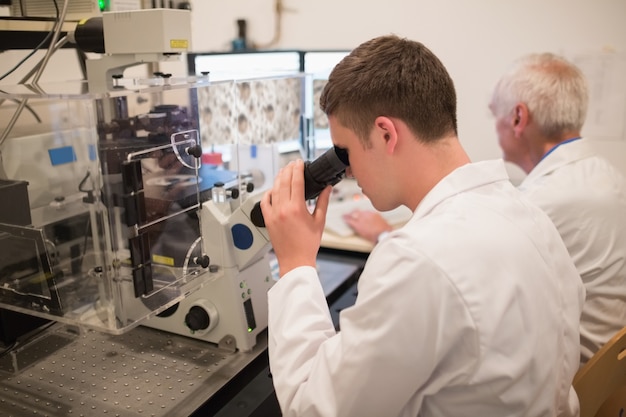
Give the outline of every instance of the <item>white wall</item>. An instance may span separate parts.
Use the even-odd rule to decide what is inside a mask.
[[[611,129],[598,135],[608,140],[606,147],[610,157],[626,170],[626,26],[626,0],[387,0],[377,3],[360,0],[281,0],[287,10],[283,15],[279,41],[269,49],[350,49],[375,36],[393,33],[423,42],[439,56],[450,71],[457,88],[460,138],[474,160],[500,157],[492,119],[486,107],[493,84],[512,60],[525,53],[547,51],[560,53],[572,58],[582,54],[598,57],[604,54],[620,57],[625,69],[614,79],[606,80],[604,87],[613,93],[610,101],[602,97],[601,104],[610,120]],[[192,43],[194,51],[225,51],[230,49],[230,41],[237,36],[236,19],[247,19],[249,40],[257,44],[267,44],[275,34],[275,0],[193,0],[192,5]],[[54,56],[42,80],[57,80],[66,77],[76,78],[80,75],[73,51],[62,51]],[[18,60],[25,52],[13,51],[0,54],[0,73]],[[522,172],[511,167],[511,176],[519,178]],[[590,129],[589,135],[598,136],[597,129]]]
[[[371,37],[391,33],[421,41],[439,56],[450,71],[458,90],[458,111],[460,138],[474,160],[500,157],[491,117],[487,105],[492,86],[511,61],[524,53],[549,51],[563,54],[571,58],[581,54],[599,55],[608,51],[626,58],[626,0],[612,0],[390,0],[375,3],[361,0],[283,0],[283,6],[294,10],[284,13],[280,41],[271,48],[327,49],[352,48]],[[274,0],[230,0],[226,2],[211,0],[194,0],[192,4],[193,47],[195,51],[227,50],[237,33],[236,18],[248,19],[249,40],[261,44],[271,41],[274,34]],[[622,81],[612,86],[621,88],[621,107],[613,117],[618,117],[621,129],[611,131],[610,156],[626,169],[626,135],[624,125],[626,117],[626,70],[621,73]],[[522,176],[521,171],[511,168],[512,177]]]

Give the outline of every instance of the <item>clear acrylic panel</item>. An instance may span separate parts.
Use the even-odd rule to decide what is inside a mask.
[[[117,335],[142,323],[165,328],[170,325],[154,324],[192,294],[201,294],[200,288],[207,288],[226,301],[219,321],[225,326],[241,315],[218,335],[237,334],[231,327],[243,328],[243,337],[254,337],[267,320],[261,296],[271,285],[265,266],[269,245],[266,233],[250,224],[250,209],[272,182],[276,172],[288,160],[299,156],[303,79],[301,73],[271,78],[209,82],[206,77],[188,78],[164,84],[120,80],[119,85],[110,91],[91,94],[83,82],[44,86],[4,86],[0,92],[1,163],[0,176],[0,307],[66,323],[82,325]],[[197,333],[184,326],[186,315],[172,320],[173,331]],[[254,342],[238,339],[238,345],[248,349]],[[242,276],[246,276],[246,293],[234,289],[240,288]],[[21,105],[23,110],[13,126],[12,120]],[[214,284],[232,280],[232,285]]]

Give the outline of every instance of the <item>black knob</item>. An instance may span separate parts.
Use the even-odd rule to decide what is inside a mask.
[[[210,264],[210,260],[208,255],[204,255],[194,258],[194,262],[198,265],[202,266],[201,267],[206,269],[209,265]]]
[[[231,198],[235,199],[239,198],[239,189],[237,187],[233,187],[229,190],[230,192],[230,194]]]
[[[265,224],[264,219],[260,205],[260,202],[257,202],[253,207],[250,213],[250,219],[255,227],[265,227]]]
[[[188,147],[186,150],[187,154],[188,154],[197,158],[200,158],[202,155],[202,150],[201,146],[197,145],[193,145],[195,146]]]
[[[201,307],[197,306],[193,306],[185,316],[185,323],[188,328],[193,331],[203,330],[208,328],[210,324],[210,318],[207,312]]]
[[[246,184],[246,190],[247,192],[251,192],[254,191],[255,185],[254,187],[254,183],[250,182]]]

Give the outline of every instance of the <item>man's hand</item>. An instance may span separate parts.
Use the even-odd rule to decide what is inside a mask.
[[[376,244],[381,233],[391,231],[392,227],[388,223],[381,214],[375,211],[365,210],[355,210],[351,212],[343,215],[343,219],[355,232],[359,236],[375,244]]]
[[[263,216],[279,266],[279,273],[281,277],[293,269],[300,266],[316,266],[316,258],[324,228],[331,188],[329,185],[319,196],[313,214],[309,211],[304,196],[304,164],[302,160],[290,163],[280,171],[274,182],[273,188],[265,193],[260,203]]]

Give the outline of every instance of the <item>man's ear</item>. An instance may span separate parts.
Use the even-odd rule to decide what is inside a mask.
[[[512,127],[516,137],[520,137],[529,122],[529,117],[530,117],[528,108],[525,103],[519,103],[515,106],[512,123]]]
[[[385,116],[380,116],[375,119],[374,134],[376,135],[384,141],[384,145],[387,153],[393,153],[395,149],[398,139],[398,132],[394,123],[393,120]]]

